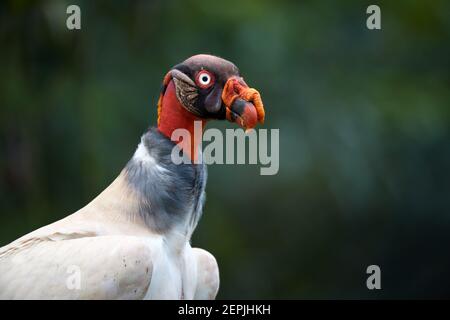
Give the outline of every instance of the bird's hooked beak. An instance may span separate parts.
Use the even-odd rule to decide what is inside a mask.
[[[259,92],[255,89],[249,88],[242,78],[233,76],[227,80],[223,89],[222,96],[222,100],[226,108],[226,119],[232,122],[235,122],[245,130],[249,130],[255,127],[258,122],[262,124],[264,121],[265,113],[263,105]]]

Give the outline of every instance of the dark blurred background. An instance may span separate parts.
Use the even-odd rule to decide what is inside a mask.
[[[211,53],[231,60],[238,66],[249,84],[259,89],[265,102],[267,118],[264,128],[280,128],[280,171],[276,176],[261,176],[256,165],[210,165],[205,213],[193,238],[193,245],[207,249],[217,257],[221,272],[220,298],[450,298],[450,93],[449,89],[450,25],[450,2],[446,1],[314,1],[298,2],[276,1],[25,1],[1,1],[0,9],[0,245],[73,212],[91,200],[115,178],[133,153],[143,132],[156,121],[156,104],[162,79],[170,67],[196,53]],[[371,3],[381,6],[382,30],[372,31],[366,28],[366,9]],[[66,8],[70,3],[81,6],[81,31],[69,31],[66,27]],[[382,290],[369,291],[366,287],[366,267],[372,264],[380,265]],[[210,123],[220,128],[233,127],[228,123]],[[229,202],[230,189],[235,197]]]

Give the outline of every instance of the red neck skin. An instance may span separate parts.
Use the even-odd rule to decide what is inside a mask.
[[[182,137],[178,141],[173,140],[194,163],[198,163],[199,147],[201,143],[202,135],[206,121],[192,114],[183,107],[177,98],[173,80],[169,82],[169,83],[164,94],[159,119],[158,128],[160,132],[170,139],[174,130],[182,128],[187,130],[190,134],[190,141],[185,141]],[[201,132],[194,132],[194,121],[201,121],[202,128]]]

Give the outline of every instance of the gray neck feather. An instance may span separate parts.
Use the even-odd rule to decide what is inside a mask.
[[[151,128],[141,137],[141,141],[133,157],[128,163],[125,169],[127,183],[139,196],[139,214],[150,228],[159,233],[166,233],[172,230],[180,231],[190,237],[200,218],[205,197],[205,189],[207,173],[205,164],[183,164],[177,165],[172,162],[171,157],[172,149],[177,146],[155,128]]]

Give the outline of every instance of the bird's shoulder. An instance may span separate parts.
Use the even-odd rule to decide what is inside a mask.
[[[66,218],[36,230],[1,248],[0,249],[0,286],[2,290],[0,296],[4,298],[87,299],[140,299],[145,296],[151,281],[154,260],[161,254],[161,240],[158,236],[121,234],[112,229],[106,227],[106,223],[102,223],[102,229],[97,226],[101,223],[91,220],[81,219],[74,214]],[[80,275],[80,288],[72,290],[66,284],[78,271]]]
[[[144,297],[150,284],[153,270],[153,262],[157,257],[159,244],[157,240],[125,235],[109,235],[105,236],[92,236],[54,239],[30,238],[27,242],[33,243],[11,252],[0,257],[0,285],[3,289],[1,296],[9,298],[81,299],[140,299]],[[79,277],[79,286],[70,287],[71,277]]]
[[[217,261],[213,255],[209,252],[203,249],[199,248],[193,248],[192,251],[197,261],[197,287],[195,293],[195,299],[215,299],[219,288],[220,283],[219,270]]]

